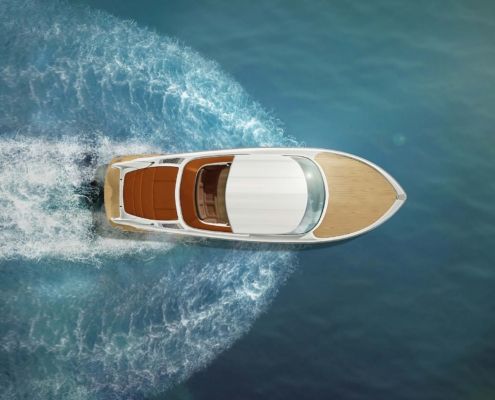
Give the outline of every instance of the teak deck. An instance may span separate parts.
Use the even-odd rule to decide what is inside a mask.
[[[315,159],[324,171],[329,191],[329,203],[323,219],[321,223],[314,232],[315,236],[319,238],[325,238],[341,236],[364,229],[375,222],[391,208],[397,197],[397,192],[390,182],[376,169],[363,162],[346,156],[326,152],[317,154]]]

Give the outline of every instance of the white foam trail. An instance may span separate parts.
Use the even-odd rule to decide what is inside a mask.
[[[283,135],[280,124],[250,98],[238,83],[228,77],[216,63],[207,60],[173,40],[141,28],[128,21],[121,21],[104,13],[84,9],[64,7],[55,1],[23,1],[22,11],[14,0],[2,0],[0,4],[0,33],[7,50],[5,56],[0,57],[0,124],[13,132],[20,126],[35,134],[42,132],[47,136],[72,135],[74,131],[98,130],[112,136],[145,139],[148,143],[167,148],[170,152],[245,146],[268,146],[295,143]],[[22,30],[21,26],[29,26],[30,30]]]
[[[89,143],[67,138],[57,141],[33,138],[18,135],[11,139],[0,139],[0,258],[6,259],[20,257],[31,259],[38,259],[46,256],[71,260],[83,260],[94,261],[106,256],[120,256],[145,250],[166,250],[172,245],[163,237],[148,241],[134,240],[130,237],[116,234],[103,236],[94,232],[98,215],[84,204],[82,187],[94,179],[97,165],[106,163],[114,156],[120,154],[136,154],[157,151],[148,146],[132,143],[113,143],[107,139],[100,138]],[[93,162],[84,163],[83,158],[91,156]]]
[[[185,379],[198,369],[204,366],[246,332],[259,313],[263,311],[290,270],[289,266],[293,261],[290,253],[265,253],[254,250],[232,250],[215,255],[206,248],[190,247],[185,255],[182,251],[180,263],[177,254],[162,259],[158,268],[143,262],[136,269],[125,265],[107,266],[88,275],[88,267],[74,268],[46,267],[42,273],[37,268],[24,275],[16,291],[11,286],[5,291],[0,291],[0,307],[4,337],[0,343],[1,368],[9,367],[8,374],[0,374],[0,384],[4,379],[4,386],[0,391],[7,398],[29,397],[35,399],[59,398],[67,399],[118,398],[132,399],[159,393],[173,384]],[[11,296],[21,290],[24,296]],[[9,308],[24,314],[21,318]],[[124,274],[128,279],[117,279]]]

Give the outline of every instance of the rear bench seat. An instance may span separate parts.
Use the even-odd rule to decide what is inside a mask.
[[[138,217],[155,220],[178,220],[175,198],[175,189],[178,171],[177,167],[164,166],[162,167],[150,167],[129,172],[124,176],[123,195],[124,209],[127,213]]]

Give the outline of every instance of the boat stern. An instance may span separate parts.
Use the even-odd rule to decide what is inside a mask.
[[[112,159],[108,166],[105,174],[104,189],[104,205],[106,217],[107,220],[112,227],[118,228],[124,231],[135,232],[142,232],[143,230],[134,227],[127,224],[116,223],[115,221],[121,218],[120,198],[121,182],[121,169],[115,166],[115,164],[134,160],[139,158],[148,157],[151,155],[130,155],[128,156],[119,156]]]
[[[119,218],[120,216],[119,194],[120,186],[120,169],[113,167],[113,163],[119,162],[118,158],[114,158],[110,163],[107,168],[105,176],[104,187],[104,204],[107,221],[114,227],[122,227],[113,221],[114,218]]]

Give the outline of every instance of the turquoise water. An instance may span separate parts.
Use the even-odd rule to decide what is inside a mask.
[[[495,235],[494,184],[495,26],[495,7],[489,2],[354,2],[241,2],[75,1],[68,3],[0,0],[0,316],[0,391],[2,398],[118,398],[233,399],[272,398],[345,399],[491,399],[495,397],[495,283],[493,239]],[[156,150],[173,151],[260,145],[303,145],[333,148],[361,155],[388,170],[408,192],[408,202],[394,218],[372,233],[341,245],[303,250],[121,237],[102,229],[78,189],[91,181],[97,166],[118,153]]]

